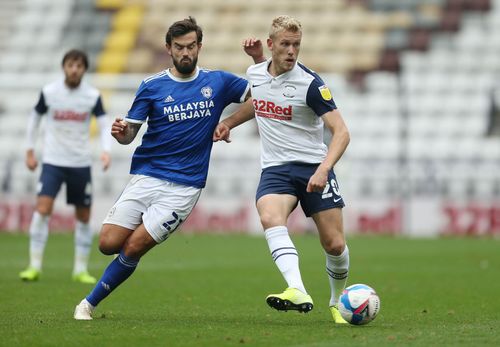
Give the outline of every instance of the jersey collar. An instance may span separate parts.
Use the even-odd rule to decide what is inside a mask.
[[[177,82],[190,82],[194,80],[198,77],[199,73],[199,68],[197,65],[196,70],[196,71],[194,75],[188,78],[180,78],[175,76],[170,72],[170,68],[166,70],[165,70],[168,76],[173,80]]]
[[[277,76],[272,76],[269,72],[269,67],[271,63],[272,59],[273,58],[269,58],[266,65],[266,74],[269,79],[270,80],[274,80],[278,82],[281,82],[288,79],[295,74],[298,69],[301,69],[298,65],[298,61],[297,60],[294,66],[291,70]]]

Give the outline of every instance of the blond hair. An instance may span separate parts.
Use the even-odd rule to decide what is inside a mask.
[[[280,15],[273,19],[269,33],[269,38],[273,39],[275,35],[279,32],[283,31],[300,32],[302,31],[302,27],[300,22],[296,19],[290,16],[286,15]]]

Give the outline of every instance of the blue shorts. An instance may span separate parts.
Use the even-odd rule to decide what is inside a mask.
[[[48,164],[43,164],[42,171],[39,182],[38,196],[46,195],[54,198],[56,197],[61,187],[62,183],[66,183],[67,197],[67,203],[79,206],[90,207],[92,200],[91,177],[91,168],[89,167],[76,168],[56,166]]]
[[[339,188],[334,171],[332,169],[328,175],[328,181],[323,192],[314,192],[308,193],[306,190],[309,180],[316,170],[319,164],[312,164],[296,162],[265,168],[262,172],[256,195],[256,201],[263,196],[269,194],[289,194],[297,197],[306,216],[309,217],[313,214],[325,210],[335,208],[341,208],[345,206],[344,202],[339,192]]]

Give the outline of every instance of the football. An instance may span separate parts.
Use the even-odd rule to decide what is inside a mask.
[[[339,297],[338,308],[340,313],[345,320],[351,324],[356,325],[361,325],[366,324],[375,319],[380,309],[380,300],[374,289],[367,285],[363,284],[355,284],[346,288]]]

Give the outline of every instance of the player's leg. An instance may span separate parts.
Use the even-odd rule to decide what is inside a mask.
[[[129,236],[132,234],[133,230],[122,226],[107,223],[102,225],[101,231],[99,233],[99,250],[105,255],[115,255],[119,254]]]
[[[296,164],[294,168],[294,178],[297,183],[297,190],[302,209],[307,217],[312,217],[317,227],[322,247],[324,248],[326,259],[326,270],[329,277],[329,281],[331,290],[330,303],[330,308],[335,322],[340,323],[345,323],[336,308],[337,300],[345,286],[347,279],[349,267],[349,253],[345,241],[343,229],[342,209],[344,206],[344,202],[340,194],[335,174],[332,169],[328,174],[328,179],[325,188],[322,192],[307,192],[306,190],[308,181],[317,169],[317,165],[301,164]]]
[[[20,278],[25,281],[35,281],[39,279],[41,272],[44,252],[49,232],[49,221],[53,206],[54,200],[52,197],[46,196],[39,196],[37,199],[37,204],[35,212],[33,214],[29,229],[30,241],[29,253],[30,257],[29,267],[19,274]]]
[[[76,307],[74,317],[78,320],[85,320],[92,319],[91,314],[94,308],[119,285],[125,281],[134,271],[141,257],[153,247],[167,239],[170,234],[186,219],[194,207],[202,189],[183,186],[151,178],[134,177],[131,181],[105,219],[99,245],[102,252],[112,252],[122,245],[119,256],[113,260],[92,292]],[[144,221],[133,230],[134,225],[142,220]]]
[[[108,265],[98,283],[87,297],[80,302],[75,309],[74,318],[78,320],[88,320],[92,319],[92,312],[99,303],[121,284],[132,275],[136,268],[141,257],[157,244],[157,243],[146,230],[142,223],[136,230],[132,232],[126,240],[124,245],[119,255]],[[107,227],[112,233],[115,228],[118,233],[122,232],[123,227],[107,224]]]
[[[271,255],[276,265],[282,274],[287,284],[287,289],[282,293],[269,295],[266,299],[267,303],[272,307],[279,310],[297,310],[303,312],[307,312],[311,310],[313,306],[312,298],[308,295],[303,283],[299,267],[299,258],[298,253],[290,237],[286,226],[288,217],[297,204],[297,197],[287,194],[268,194],[261,197],[257,202],[257,207]]]
[[[141,224],[136,230],[132,232],[126,240],[124,245],[118,256],[110,264],[99,281],[100,285],[97,285],[87,299],[94,307],[113,291],[119,285],[125,281],[135,270],[141,257],[145,254],[152,248],[158,244],[146,230],[144,224]],[[111,227],[121,228],[120,226],[113,226]]]
[[[268,194],[261,197],[257,202],[257,208],[271,255],[276,265],[282,274],[289,287],[298,289],[306,293],[301,277],[299,267],[298,253],[290,237],[286,226],[288,216],[295,207],[297,203],[297,199],[295,196],[286,194]]]
[[[141,192],[140,176],[133,176],[118,199],[108,213],[103,223],[99,236],[99,248],[103,254],[110,255],[120,253],[127,240],[132,234],[142,223],[142,216],[146,209],[146,205],[151,200],[145,194],[145,192]],[[103,275],[89,295],[85,298],[75,307],[74,318],[78,320],[92,320],[92,312],[97,304],[105,297],[109,294],[111,288],[106,281],[109,276],[114,273],[123,270],[123,274],[119,275],[121,279],[129,276],[135,270],[135,266],[128,267],[124,265],[129,263],[127,260],[119,256],[114,258],[105,270]],[[89,296],[92,303],[87,300]]]
[[[257,208],[272,258],[289,286],[283,293],[270,295],[265,299],[270,306],[279,310],[295,309],[301,311],[306,312],[312,309],[313,303],[303,284],[299,267],[299,258],[298,253],[288,233],[287,224],[287,219],[298,203],[294,185],[290,177],[290,165],[286,164],[263,169],[256,195]]]
[[[74,239],[74,263],[72,277],[74,281],[87,284],[96,284],[96,278],[90,275],[88,271],[88,264],[93,238],[93,232],[90,225],[91,204],[92,200],[91,173],[91,167],[85,167],[81,168],[68,168],[65,172],[65,179],[67,190],[67,203],[75,206],[75,218],[76,216]]]
[[[82,206],[75,206],[76,219],[74,241],[75,246],[74,263],[72,275],[74,281],[86,284],[96,284],[96,278],[91,275],[88,270],[88,263],[92,245],[93,235],[94,234],[90,225],[90,207]]]
[[[318,229],[321,244],[325,251],[326,257],[326,270],[329,280],[331,292],[330,300],[329,304],[333,319],[337,323],[345,323],[345,321],[340,315],[337,309],[337,301],[346,284],[349,270],[349,250],[345,241],[343,230],[343,225],[342,212],[341,208],[332,208],[334,209],[325,210],[312,215],[312,217]]]
[[[34,281],[39,279],[41,272],[44,252],[49,232],[49,221],[53,208],[54,200],[58,193],[62,183],[63,179],[61,168],[46,164],[43,164],[41,174],[38,185],[38,195],[35,210],[29,227],[30,243],[29,251],[30,259],[30,263],[28,268],[19,274],[20,278],[25,281]]]

